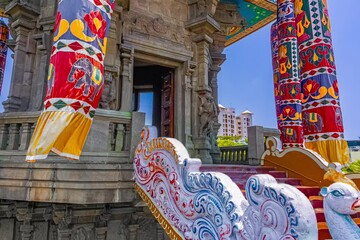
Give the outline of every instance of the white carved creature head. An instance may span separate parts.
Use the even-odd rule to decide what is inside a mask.
[[[333,184],[328,187],[323,187],[320,193],[324,198],[324,204],[326,204],[334,211],[341,214],[353,214],[360,211],[360,193],[354,188],[351,185],[339,182]]]

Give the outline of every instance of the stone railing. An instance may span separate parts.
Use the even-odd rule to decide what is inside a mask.
[[[246,145],[242,146],[224,147],[220,147],[220,152],[221,164],[236,164],[245,165],[249,164],[248,159],[248,146]]]
[[[115,111],[97,110],[93,123],[82,153],[78,161],[70,161],[50,153],[47,159],[32,163],[25,162],[25,157],[31,136],[35,128],[35,124],[40,112],[16,113],[6,113],[0,114],[0,199],[8,199],[22,201],[77,204],[124,203],[132,203],[135,199],[132,176],[133,172],[132,163],[133,153],[136,145],[139,141],[141,130],[145,123],[145,117],[143,113],[126,113]]]
[[[103,110],[99,109],[97,112],[89,135],[84,147],[84,152],[97,152],[101,151],[106,152],[115,152],[130,151],[131,137],[131,121],[132,117],[131,113]],[[27,150],[32,135],[34,131],[37,119],[41,112],[25,112],[23,113],[6,113],[0,114],[0,150],[6,150],[10,151],[17,150],[23,151]]]

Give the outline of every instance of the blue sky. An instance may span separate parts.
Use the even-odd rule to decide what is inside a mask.
[[[269,25],[225,49],[227,60],[222,66],[222,70],[219,74],[219,102],[224,106],[236,108],[238,113],[248,109],[254,113],[254,124],[269,127],[276,127],[276,121],[273,90],[273,86],[270,45],[270,25]],[[360,0],[348,0],[344,1],[334,0],[328,0],[329,10],[332,25],[333,39],[338,76],[340,93],[345,129],[345,135],[347,139],[358,139],[360,135],[360,87],[359,74],[357,71],[360,67],[360,33],[359,28],[360,24],[360,20],[357,16],[360,8]],[[7,61],[4,83],[0,98],[0,102],[6,101],[9,91],[9,83],[11,78],[12,60],[10,56],[11,52],[9,50]],[[4,108],[0,105],[0,112]]]
[[[254,124],[263,126],[276,128],[276,119],[273,88],[270,42],[270,25],[269,25],[225,49],[227,60],[222,66],[222,70],[219,74],[219,103],[227,107],[234,107],[240,113],[247,109],[254,113]],[[348,0],[344,1],[334,0],[328,0],[328,5],[332,28],[333,43],[334,47],[337,69],[341,102],[342,107],[346,139],[359,139],[360,135],[360,76],[358,71],[360,68],[360,33],[359,29],[360,23],[359,14],[360,4],[360,0]]]

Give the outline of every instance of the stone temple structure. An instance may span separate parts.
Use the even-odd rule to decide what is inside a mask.
[[[145,123],[145,114],[138,111],[145,101],[151,101],[150,123],[157,127],[161,136],[175,137],[184,144],[192,156],[200,158],[205,163],[217,163],[219,159],[219,150],[216,144],[218,105],[217,91],[218,85],[217,76],[226,57],[222,52],[226,46],[237,41],[275,19],[276,6],[272,1],[258,0],[117,0],[111,24],[105,66],[105,86],[101,100],[92,128],[79,161],[70,161],[51,155],[44,161],[29,164],[24,161],[30,138],[43,105],[57,4],[57,0],[1,0],[0,7],[8,17],[12,39],[7,44],[13,52],[13,69],[11,79],[4,79],[11,83],[8,98],[3,104],[5,110],[0,117],[0,240],[42,240],[149,239],[167,239],[166,235],[134,191],[132,162],[135,147],[140,139],[140,132]]]

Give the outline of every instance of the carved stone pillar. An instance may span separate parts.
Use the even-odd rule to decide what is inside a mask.
[[[210,85],[212,90],[212,94],[217,111],[216,118],[212,127],[212,131],[213,132],[209,133],[210,137],[210,141],[211,147],[210,154],[212,158],[214,163],[221,163],[220,154],[220,150],[218,146],[216,141],[218,132],[221,126],[221,124],[217,122],[218,116],[218,74],[221,69],[221,64],[226,60],[226,56],[220,52],[224,51],[223,50],[225,45],[225,35],[215,33],[214,36],[214,42],[210,50],[212,58],[212,64],[209,71]]]
[[[22,225],[20,227],[21,236],[21,240],[32,240],[32,236],[34,229],[34,227],[31,222],[33,213],[33,207],[31,204],[24,202],[18,202],[20,203],[16,203],[16,217],[19,222],[22,222]]]
[[[214,113],[218,111],[213,106],[213,99],[209,100],[212,91],[209,85],[209,72],[211,63],[210,46],[213,42],[211,35],[216,31],[220,31],[220,25],[215,21],[213,17],[216,7],[218,1],[189,1],[190,13],[190,18],[186,25],[188,30],[194,33],[193,41],[196,45],[196,59],[197,67],[195,72],[196,78],[196,89],[193,89],[193,96],[192,101],[193,111],[192,120],[195,131],[193,131],[193,139],[195,146],[195,156],[201,159],[205,163],[212,163],[213,161],[210,154],[211,146],[211,139],[209,133],[211,131],[214,120]]]
[[[43,101],[46,93],[46,89],[48,70],[50,55],[52,32],[48,30],[36,35],[32,36],[37,43],[37,53],[35,59],[35,70],[34,75],[32,80],[31,91],[31,96],[28,111],[38,111],[42,109],[43,105]],[[53,28],[53,20],[52,22],[48,22],[48,24],[43,26],[43,29]]]
[[[32,124],[30,123],[23,123],[22,126],[20,135],[20,139],[21,145],[19,146],[19,150],[26,150],[28,147],[31,137],[31,130]]]
[[[7,146],[7,142],[9,133],[9,125],[3,124],[1,124],[0,127],[0,148],[1,150],[5,150]]]
[[[5,112],[26,110],[29,102],[31,81],[32,76],[33,54],[35,50],[35,43],[31,36],[36,24],[36,18],[38,14],[34,8],[30,8],[26,3],[22,4],[17,1],[14,1],[8,5],[5,12],[12,17],[12,22],[11,27],[14,31],[16,36],[15,42],[14,53],[13,68],[10,89],[8,99],[3,103]]]
[[[185,125],[184,131],[185,137],[185,145],[188,150],[190,154],[193,154],[194,149],[194,145],[192,139],[192,125],[191,121],[192,115],[192,91],[193,87],[192,82],[193,73],[195,72],[195,68],[196,66],[194,62],[187,62],[185,66],[184,81],[183,85],[184,91],[184,117],[185,121],[184,125]]]
[[[122,64],[121,81],[121,109],[119,110],[126,112],[131,112],[132,110],[132,105],[133,83],[133,56],[134,52],[133,48],[124,44],[121,48],[121,60]]]
[[[107,47],[106,56],[104,60],[105,68],[104,88],[102,94],[99,105],[99,108],[113,110],[120,110],[120,103],[121,87],[119,82],[120,78],[121,59],[120,55],[122,55],[118,46],[121,44],[122,29],[121,18],[123,10],[122,6],[115,5],[114,12],[113,12],[108,35],[108,40]]]
[[[106,238],[108,230],[108,221],[109,221],[111,217],[111,213],[109,208],[107,207],[105,207],[97,218],[95,230],[95,240],[106,240]]]
[[[9,138],[7,148],[7,150],[18,150],[19,146],[20,134],[20,125],[15,123],[11,124],[10,123],[9,132]]]
[[[108,229],[107,227],[99,227],[95,228],[95,239],[98,240],[106,240],[106,236]]]
[[[131,224],[133,225],[129,225],[128,228],[129,230],[128,235],[128,239],[131,240],[136,240],[137,238],[137,234],[139,227],[139,225],[137,224]]]
[[[70,240],[72,231],[71,226],[72,219],[73,215],[73,212],[71,208],[66,206],[60,205],[53,205],[54,207],[53,216],[53,220],[56,225],[57,223],[58,228],[57,230],[58,240]]]

